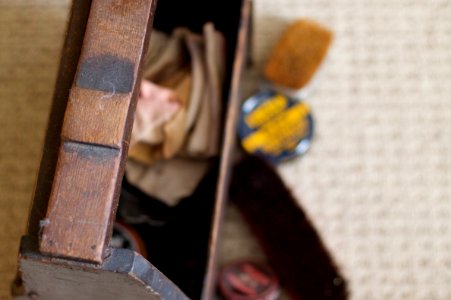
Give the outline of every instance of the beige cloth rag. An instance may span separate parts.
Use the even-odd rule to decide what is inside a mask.
[[[218,154],[219,146],[222,85],[225,75],[225,39],[214,27],[213,23],[206,23],[202,34],[196,34],[185,28],[176,28],[170,37],[160,32],[153,33],[145,62],[144,78],[138,103],[129,153],[129,161],[126,168],[128,181],[147,193],[164,201],[170,205],[176,205],[178,200],[191,194],[208,169],[208,158]]]
[[[201,157],[214,155],[218,153],[220,130],[221,100],[222,84],[225,74],[225,41],[222,35],[217,32],[212,23],[207,23],[204,27],[203,31],[204,35],[204,64],[200,65],[204,68],[203,73],[208,84],[204,90],[202,101],[197,122],[189,138],[185,149],[188,156],[192,156]],[[200,42],[193,39],[188,39],[188,47],[193,48],[199,47]]]
[[[193,33],[185,28],[176,28],[170,38],[160,32],[156,32],[152,37],[145,63],[144,78],[164,87],[172,89],[181,101],[181,107],[172,118],[164,120],[164,125],[158,124],[149,116],[147,128],[153,124],[162,127],[160,139],[153,140],[145,135],[150,133],[141,131],[144,126],[135,126],[133,130],[133,137],[140,137],[132,140],[129,157],[151,166],[156,160],[172,158],[179,153],[183,156],[190,157],[207,158],[218,154],[220,130],[222,85],[225,74],[225,42],[223,36],[214,27],[213,23],[207,23],[204,27],[203,35]],[[137,115],[143,115],[142,105],[137,107]],[[141,124],[145,123],[145,119],[141,118]]]
[[[174,159],[164,160],[157,162],[151,167],[129,160],[126,165],[126,176],[128,181],[146,193],[164,201],[167,205],[174,206],[183,198],[191,195],[208,170],[209,162],[204,160],[192,160],[184,158],[172,158]]]

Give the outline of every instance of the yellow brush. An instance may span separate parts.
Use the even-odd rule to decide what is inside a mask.
[[[295,89],[301,89],[311,80],[326,55],[332,40],[333,36],[331,31],[312,21],[303,19],[291,25],[284,33],[278,43],[275,47],[264,69],[264,74],[267,80],[279,86]]]

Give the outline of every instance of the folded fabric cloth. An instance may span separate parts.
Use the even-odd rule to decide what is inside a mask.
[[[218,153],[219,145],[221,114],[220,110],[221,104],[222,85],[225,75],[225,42],[224,38],[220,33],[216,31],[212,23],[206,23],[203,29],[203,43],[204,49],[203,53],[204,61],[196,67],[202,68],[202,72],[207,83],[203,93],[202,101],[196,124],[190,136],[185,149],[185,153],[189,156],[199,157],[212,156]],[[188,48],[195,49],[201,46],[200,41],[193,38],[188,38]]]
[[[193,115],[195,123],[186,145],[185,152],[189,156],[202,156],[207,154],[208,148],[210,126],[210,116],[211,112],[210,107],[211,105],[209,97],[209,91],[208,86],[206,86],[202,91],[198,100],[199,104],[197,116]],[[197,65],[193,65],[201,70],[201,77],[208,85],[209,81],[206,73],[204,42],[201,37],[193,36],[188,36],[187,39],[188,48],[200,58]]]
[[[145,62],[141,92],[138,102],[129,153],[129,162],[126,169],[129,182],[152,196],[158,197],[172,205],[179,199],[189,195],[194,189],[207,170],[208,164],[206,160],[218,154],[220,133],[222,85],[225,75],[225,39],[214,27],[213,23],[206,23],[202,34],[194,33],[186,28],[176,28],[170,36],[157,31],[153,32]],[[160,176],[162,174],[174,174],[173,178]],[[191,172],[192,176],[184,176]],[[174,170],[180,168],[179,173]],[[172,181],[165,184],[165,180]]]
[[[174,91],[180,98],[182,102],[182,106],[180,110],[173,119],[169,120],[164,127],[165,139],[162,146],[163,158],[171,158],[178,153],[183,146],[184,145],[186,136],[185,127],[187,108],[189,101],[189,95],[191,88],[191,74],[186,74],[172,87]],[[167,86],[170,88],[172,86]]]
[[[166,123],[173,118],[180,109],[181,105],[181,101],[177,95],[171,90],[157,85],[144,79],[141,84],[141,88],[135,116],[132,134],[130,144],[132,148],[138,141],[153,144],[161,144],[164,140],[164,132],[163,128]]]
[[[198,117],[201,105],[203,100],[203,96],[207,83],[207,79],[205,75],[205,69],[203,55],[203,44],[202,37],[196,34],[190,34],[186,36],[186,45],[188,50],[190,54],[191,62],[191,66],[193,81],[191,93],[189,106],[187,112],[187,117],[185,127],[185,132],[189,132],[194,126]]]
[[[190,196],[197,186],[208,170],[209,162],[205,160],[195,160],[176,158],[167,160],[163,160],[156,163],[151,167],[129,160],[126,165],[126,177],[128,181],[141,190],[146,193],[164,201],[168,206],[174,206],[178,203],[180,199]]]
[[[129,154],[130,157],[142,163],[150,165],[161,159],[173,157],[182,147],[185,141],[185,128],[186,112],[190,96],[192,81],[184,43],[184,36],[190,32],[184,28],[177,28],[170,38],[163,33],[157,31],[153,32],[144,66],[144,78],[162,87],[172,90],[180,101],[180,108],[171,119],[167,119],[161,127],[162,140],[152,142],[144,137],[135,144],[131,144]],[[153,123],[152,119],[153,115],[149,113],[147,121]],[[141,132],[134,135],[142,137],[147,133]],[[136,115],[141,115],[140,107],[138,105]],[[132,132],[140,131],[140,127],[134,127]],[[148,82],[143,79],[143,83]],[[138,99],[138,103],[142,100]]]
[[[162,32],[157,30],[153,30],[151,35],[149,44],[147,52],[144,58],[143,69],[145,71],[152,67],[155,63],[162,55],[168,44],[169,40],[168,35]],[[142,75],[145,77],[145,74]]]
[[[213,23],[207,23],[204,27],[204,36],[206,45],[206,56],[207,76],[210,81],[208,88],[211,103],[210,107],[211,111],[210,118],[211,119],[210,126],[210,141],[208,151],[211,155],[217,154],[219,150],[220,125],[221,125],[222,87],[225,78],[226,66],[225,39],[222,34],[215,30]]]
[[[156,31],[152,31],[152,37],[157,32],[156,38],[150,41],[146,62],[143,74],[143,78],[157,83],[178,70],[184,64],[190,63],[186,56],[186,51],[184,45],[184,36],[189,33],[189,30],[185,28],[177,28],[170,37],[162,37],[163,33]],[[158,45],[158,43],[162,41],[164,45]]]
[[[133,129],[130,143],[129,156],[137,161],[146,164],[151,164],[162,158],[162,150],[150,145],[159,145],[165,141],[168,121],[175,118],[181,109],[182,103],[181,99],[177,96],[175,92],[169,89],[157,85],[144,79],[141,84],[141,89],[137,105]]]
[[[222,85],[225,75],[225,40],[221,33],[217,32],[211,22],[204,25],[203,35],[196,34],[185,28],[176,28],[170,38],[159,32],[153,32],[145,63],[144,78],[156,84],[173,90],[181,101],[181,107],[173,118],[165,122],[163,140],[153,141],[144,137],[138,142],[148,144],[145,146],[133,143],[131,151],[133,157],[136,152],[135,146],[139,149],[145,149],[149,154],[149,159],[139,160],[151,165],[156,158],[170,158],[179,153],[188,157],[210,157],[216,155],[219,149],[219,133],[221,108]],[[144,132],[133,136],[143,137]],[[139,131],[141,127],[137,127],[133,129]],[[140,107],[137,108],[139,114]]]

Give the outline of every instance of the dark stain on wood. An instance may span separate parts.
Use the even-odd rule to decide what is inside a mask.
[[[109,249],[110,255],[106,257],[103,263],[98,265],[44,256],[38,251],[39,241],[34,237],[27,236],[22,239],[19,260],[19,269],[24,276],[23,281],[15,284],[23,284],[20,294],[16,294],[17,300],[22,300],[30,299],[29,295],[35,294],[40,299],[73,299],[96,300],[122,299],[135,300],[141,299],[156,300],[190,300],[187,296],[163,274],[138,254],[128,249]],[[20,285],[14,288],[19,292]]]
[[[40,251],[49,255],[74,258],[81,260],[100,263],[105,254],[104,250],[110,237],[108,230],[116,186],[112,183],[118,182],[120,161],[122,156],[122,150],[110,148],[99,145],[87,144],[70,141],[65,141],[61,146],[51,194],[49,200],[49,209],[46,215],[47,224],[42,230]],[[93,250],[92,245],[97,245]]]
[[[82,17],[73,18],[68,34],[71,39],[66,43],[63,61],[65,67],[60,69],[60,78],[65,77],[64,86],[59,82],[57,89],[64,88],[64,93],[59,93],[55,99],[65,105],[55,112],[60,119],[58,129],[53,132],[54,122],[50,127],[53,139],[46,138],[46,151],[52,150],[54,155],[45,155],[40,168],[47,169],[50,164],[52,170],[41,172],[29,232],[36,239],[33,254],[21,252],[21,270],[26,280],[24,285],[27,292],[36,291],[42,299],[69,299],[73,297],[59,297],[59,292],[77,297],[82,289],[86,299],[106,299],[119,298],[119,294],[128,294],[127,299],[142,299],[150,296],[138,294],[149,289],[156,290],[158,299],[188,299],[185,295],[143,258],[127,250],[108,248],[125,161],[136,102],[139,88],[120,89],[120,85],[126,86],[122,77],[109,82],[118,84],[104,86],[102,80],[109,81],[101,73],[113,76],[128,74],[121,69],[127,63],[135,63],[124,68],[134,70],[129,78],[132,84],[140,81],[140,62],[142,53],[146,53],[146,46],[157,0],[98,0],[94,1],[86,0],[76,0],[74,12],[83,15],[83,26],[75,22]],[[228,62],[234,61],[239,14],[237,8],[242,4],[242,0],[232,1],[222,4],[206,0],[187,1],[185,0],[160,1],[159,24],[156,28],[168,32],[181,24],[199,32],[205,22],[214,20],[216,27],[225,34],[228,44]],[[219,190],[210,249],[211,256],[208,266],[204,296],[214,292],[216,267],[217,245],[225,195],[230,170],[224,171],[224,165],[229,169],[230,152],[233,147],[229,140],[233,135],[229,127],[223,157],[224,161],[220,179],[222,186]],[[110,162],[90,164],[90,159],[96,151],[105,148],[112,151],[117,148],[119,155]],[[61,126],[70,88],[73,82],[72,91],[77,90],[75,100],[66,112],[66,124],[68,129],[60,140]],[[68,148],[95,147],[94,151],[85,151],[86,158],[79,156],[77,152],[67,153],[63,143],[73,143]],[[228,98],[232,63],[227,63],[228,74],[225,84],[224,100]],[[109,101],[100,96],[98,91],[110,94],[121,93]],[[143,283],[148,286],[129,286],[127,279]],[[99,118],[99,101],[108,112]],[[73,32],[84,32],[88,13],[91,20],[85,35]],[[229,101],[233,103],[238,99],[235,86]],[[38,225],[45,216],[49,224],[42,228]],[[105,119],[111,119],[114,126],[104,126]],[[95,286],[93,295],[85,295],[92,291],[84,285]],[[234,122],[235,114],[229,112],[229,123]],[[51,198],[49,190],[54,187],[59,187]],[[31,271],[26,263],[31,261],[36,264]],[[43,275],[47,270],[54,273],[55,277]],[[121,272],[120,282],[111,283]],[[82,39],[84,43],[82,54],[79,58]],[[46,246],[46,239],[52,243],[52,247]],[[64,271],[75,273],[65,277]],[[65,60],[68,51],[72,60]],[[122,60],[118,67],[114,59]],[[92,69],[84,68],[88,61]],[[56,161],[61,161],[60,167],[56,168]],[[66,76],[68,65],[71,76]],[[102,66],[101,61],[105,57],[106,64]],[[127,115],[118,122],[118,116]],[[43,239],[37,239],[41,230]],[[141,27],[147,21],[146,29]],[[72,54],[72,48],[78,49]],[[65,266],[58,269],[58,264]]]
[[[50,256],[89,262],[99,264],[109,255],[107,247],[112,235],[112,230],[126,158],[127,146],[133,120],[126,120],[133,117],[135,104],[139,91],[140,69],[145,43],[148,39],[151,28],[155,0],[140,0],[117,2],[121,7],[111,8],[112,0],[97,0],[92,2],[77,71],[65,113],[59,152],[46,214],[48,225],[43,228],[40,243],[40,252]],[[53,241],[53,247],[47,244],[48,239]],[[116,9],[123,10],[124,14],[118,14]],[[90,248],[95,245],[95,249]]]
[[[102,91],[110,93],[128,93],[132,91],[134,80],[134,64],[129,60],[109,54],[104,54],[85,59],[81,64],[76,81],[76,85],[83,88]]]
[[[119,149],[112,148],[99,145],[75,142],[67,141],[69,142],[64,142],[63,146],[65,153],[75,154],[81,158],[88,159],[93,162],[98,163],[103,163],[112,159],[119,155]]]

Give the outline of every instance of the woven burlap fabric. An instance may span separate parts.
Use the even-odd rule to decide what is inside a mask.
[[[314,223],[349,282],[352,299],[451,299],[451,111],[451,86],[448,81],[451,76],[451,1],[389,0],[256,0],[253,52],[256,64],[253,74],[258,74],[273,45],[287,23],[300,17],[308,17],[319,21],[335,31],[335,40],[326,64],[309,101],[314,111],[316,134],[312,149],[303,157],[279,167],[282,176]],[[9,283],[14,275],[19,237],[24,229],[40,155],[69,7],[69,0],[0,0],[0,173],[0,299],[8,299]],[[223,244],[226,261],[252,256],[258,247],[249,239],[250,235],[235,210],[228,210],[225,231],[227,239]]]

